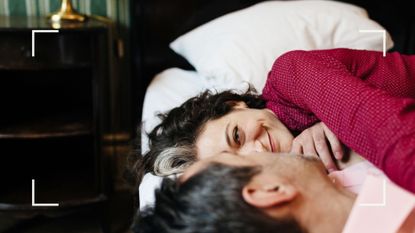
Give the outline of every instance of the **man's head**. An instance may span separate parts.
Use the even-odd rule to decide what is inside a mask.
[[[214,154],[223,152],[244,153],[268,151],[279,152],[289,152],[293,138],[289,131],[276,117],[270,110],[266,109],[264,100],[252,90],[248,90],[246,93],[240,94],[230,91],[215,93],[207,91],[196,97],[190,99],[180,106],[165,114],[160,115],[162,122],[149,134],[150,150],[144,155],[143,162],[146,172],[151,172],[163,176],[181,172],[188,166],[200,159],[204,159]]]
[[[187,169],[178,182],[164,179],[161,189],[157,191],[155,208],[147,211],[138,220],[136,226],[136,232],[305,232],[301,229],[308,229],[307,218],[311,221],[317,214],[321,204],[329,201],[326,197],[331,196],[336,200],[337,188],[327,176],[323,165],[318,160],[292,155],[284,155],[261,153],[250,156],[239,156],[227,153],[223,153],[195,163]]]

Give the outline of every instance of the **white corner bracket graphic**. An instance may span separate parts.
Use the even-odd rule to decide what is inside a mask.
[[[382,33],[383,39],[383,57],[387,56],[386,55],[386,30],[359,30],[359,32],[366,33]]]
[[[382,202],[378,203],[360,203],[359,206],[374,207],[385,207],[386,205],[386,182],[385,177],[382,182],[382,194],[383,194],[382,198]]]
[[[32,42],[32,57],[35,57],[35,34],[38,33],[59,33],[59,30],[32,30],[32,36],[31,34]]]
[[[32,206],[35,207],[46,207],[44,206],[51,207],[57,207],[60,205],[57,203],[35,203],[35,179],[32,179]]]

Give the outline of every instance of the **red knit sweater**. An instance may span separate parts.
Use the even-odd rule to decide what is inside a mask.
[[[285,125],[292,130],[301,131],[311,126],[318,121],[323,121],[338,137],[343,143],[382,169],[394,182],[415,193],[415,56],[402,55],[398,53],[388,53],[384,58],[381,52],[341,49],[315,51],[291,51],[279,57],[275,62],[269,74],[267,82],[263,92],[263,96],[267,102],[267,107],[272,110]]]

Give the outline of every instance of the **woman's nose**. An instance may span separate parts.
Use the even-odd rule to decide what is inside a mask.
[[[260,122],[259,122],[255,120],[251,120],[247,121],[245,130],[246,134],[246,140],[249,141],[254,141],[262,135],[263,128]]]
[[[238,152],[241,154],[245,155],[249,155],[256,152],[266,152],[267,150],[259,140],[256,140],[250,143],[248,143]]]

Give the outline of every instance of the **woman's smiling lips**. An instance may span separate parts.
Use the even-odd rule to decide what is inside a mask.
[[[271,150],[271,152],[275,152],[275,148],[270,134],[267,129],[266,131],[268,136],[270,148]]]

